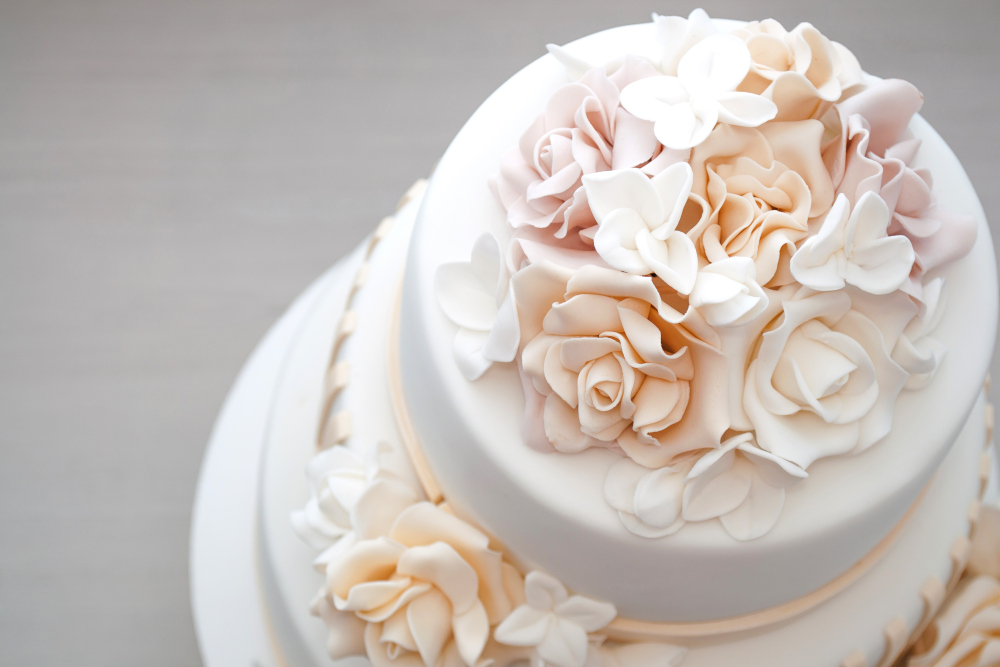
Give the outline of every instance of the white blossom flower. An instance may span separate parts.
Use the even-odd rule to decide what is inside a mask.
[[[911,374],[904,388],[912,390],[919,389],[929,384],[947,353],[947,348],[940,342],[930,336],[943,319],[947,303],[944,278],[939,277],[922,285],[921,311],[907,325],[892,352],[892,359]]]
[[[752,433],[743,433],[726,440],[719,449],[711,450],[697,461],[687,476],[683,497],[683,516],[686,521],[703,521],[718,517],[726,531],[734,538],[741,541],[756,539],[770,531],[777,522],[784,504],[785,489],[807,477],[807,473],[798,466],[756,446]]]
[[[590,640],[588,633],[596,632],[607,626],[617,615],[615,606],[579,595],[570,596],[564,586],[557,579],[538,571],[531,571],[525,578],[525,591],[526,603],[516,608],[495,628],[494,637],[499,643],[512,646],[535,647],[539,659],[545,664],[554,667],[583,667],[587,662]]]
[[[887,232],[891,219],[891,212],[883,199],[873,192],[867,192],[860,197],[852,212],[848,198],[842,193],[838,196],[817,234],[807,239],[791,258],[790,267],[793,276],[803,285],[818,291],[830,291],[841,290],[847,282],[871,294],[882,295],[896,291],[907,281],[915,259],[912,243],[904,236],[888,236]]]
[[[688,50],[677,64],[677,76],[657,76],[635,81],[624,88],[621,97],[621,105],[635,117],[654,123],[654,134],[663,145],[676,150],[691,148],[702,143],[719,121],[733,125],[756,127],[776,117],[777,108],[772,101],[755,94],[735,91],[748,72],[751,64],[751,55],[743,41],[729,34],[716,34],[703,39]]]
[[[718,33],[718,29],[704,10],[700,8],[695,8],[686,19],[679,16],[662,16],[654,13],[652,17],[656,30],[656,37],[661,46],[659,69],[665,75],[676,76],[680,60],[690,49],[705,38]]]
[[[469,261],[444,264],[439,267],[435,275],[435,290],[439,304],[447,317],[460,327],[453,341],[453,353],[460,370],[465,378],[470,381],[477,379],[496,362],[513,362],[519,343],[519,330],[516,308],[498,241],[492,234],[483,234],[474,244]]]
[[[651,179],[637,169],[627,169],[594,174],[583,177],[583,183],[591,209],[599,226],[594,238],[595,249],[604,261],[614,268],[635,275],[656,274],[679,293],[688,294],[693,287],[698,268],[697,252],[693,242],[677,228],[691,189],[693,177],[690,166],[685,162],[672,165]]]
[[[767,308],[769,301],[767,296],[756,280],[756,268],[753,259],[746,257],[729,257],[703,267],[699,272],[689,298],[690,305],[697,309],[709,324],[714,327],[736,327],[747,323],[756,317]]]

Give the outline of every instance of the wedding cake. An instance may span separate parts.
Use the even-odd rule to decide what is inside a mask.
[[[959,161],[918,113],[924,100],[913,84],[867,74],[849,50],[804,22],[790,31],[774,21],[715,21],[698,9],[687,18],[654,16],[652,23],[614,28],[556,47],[507,81],[470,117],[427,182],[418,183],[364,244],[342,261],[287,353],[269,420],[258,507],[259,569],[276,650],[289,665],[634,667],[971,666],[1000,665],[1000,521],[987,497],[992,419],[987,377],[997,324],[996,265],[982,208]]]

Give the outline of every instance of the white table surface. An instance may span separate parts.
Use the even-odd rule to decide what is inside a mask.
[[[212,423],[237,372],[259,338],[299,292],[370,230],[415,178],[427,173],[465,119],[496,86],[554,42],[562,43],[604,27],[647,20],[651,11],[686,14],[693,5],[665,2],[338,2],[201,0],[166,2],[1,0],[0,5],[0,477],[0,665],[169,666],[200,664],[188,600],[188,532],[195,481]],[[990,217],[1000,222],[1000,2],[706,1],[711,15],[747,19],[774,16],[789,26],[806,19],[851,48],[872,73],[909,79],[926,94],[925,115],[962,159]]]

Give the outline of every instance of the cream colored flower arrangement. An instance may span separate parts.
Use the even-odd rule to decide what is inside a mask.
[[[607,448],[623,457],[608,473],[604,496],[629,531],[654,540],[672,534],[689,522],[717,520],[734,539],[749,541],[770,532],[780,517],[787,488],[808,479],[808,469],[817,459],[861,453],[888,435],[898,394],[930,383],[947,350],[932,336],[947,303],[944,279],[925,275],[967,254],[976,239],[975,221],[937,206],[929,170],[914,166],[920,143],[906,129],[923,100],[911,83],[865,76],[853,54],[806,23],[788,31],[771,19],[723,30],[698,9],[687,18],[653,16],[660,49],[655,57],[630,54],[596,67],[560,47],[549,46],[569,77],[499,165],[493,189],[507,213],[509,236],[503,241],[485,235],[467,261],[441,266],[436,287],[443,310],[460,327],[453,343],[456,361],[467,380],[477,380],[495,363],[516,363],[525,389],[527,446],[570,455],[591,447]]]

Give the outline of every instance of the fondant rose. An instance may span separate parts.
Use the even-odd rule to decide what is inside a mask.
[[[693,153],[691,162],[694,178],[692,192],[707,201],[708,211],[689,233],[709,261],[713,262],[730,257],[748,257],[754,261],[760,285],[778,286],[792,281],[786,264],[795,250],[795,244],[807,235],[809,219],[827,212],[833,200],[833,186],[819,150],[824,126],[817,121],[801,121],[793,123],[771,123],[758,130],[721,125]]]
[[[654,13],[652,18],[656,29],[656,38],[661,48],[659,67],[661,73],[670,76],[676,76],[679,63],[681,59],[691,48],[704,39],[720,32],[706,12],[700,8],[695,8],[686,19],[678,16],[662,16]]]
[[[805,241],[791,259],[790,267],[792,274],[802,285],[820,291],[840,290],[848,283],[874,295],[888,294],[902,287],[909,277],[914,259],[912,244],[904,236],[887,236],[891,213],[886,202],[874,192],[865,192],[852,209],[847,198],[840,194],[816,234]]]
[[[544,407],[537,416],[533,409],[526,410],[526,419],[542,418],[546,442],[560,452],[577,452],[592,446],[619,447],[644,464],[657,468],[679,452],[716,445],[726,426],[724,388],[717,382],[695,383],[696,366],[704,364],[721,373],[722,355],[691,332],[711,336],[713,332],[694,311],[683,314],[663,300],[653,279],[589,265],[574,272],[546,262],[531,265],[513,277],[524,345],[521,355],[522,372],[531,380],[525,386],[529,407],[532,391],[544,397]]]
[[[515,229],[532,228],[546,230],[548,236],[570,245],[583,245],[581,239],[571,231],[589,227],[595,224],[581,189],[581,176],[611,169],[642,166],[660,152],[652,131],[652,126],[631,116],[619,107],[620,90],[633,81],[656,74],[655,68],[647,61],[630,57],[609,76],[603,68],[593,68],[578,81],[565,85],[555,92],[543,112],[521,137],[519,145],[504,155],[495,191],[507,212],[507,220]]]
[[[489,545],[489,538],[478,530],[431,503],[421,502],[404,509],[394,520],[387,536],[359,541],[326,564],[327,590],[326,614],[332,618],[331,640],[342,635],[355,648],[357,621],[334,616],[329,604],[340,614],[348,613],[368,624],[363,636],[366,652],[376,666],[393,664],[433,666],[463,664],[469,667],[477,665],[489,638],[491,625],[500,622],[513,609],[507,589],[519,587],[519,576]],[[331,653],[343,655],[337,646],[331,646]]]
[[[830,104],[839,100],[846,90],[861,85],[861,68],[853,54],[843,46],[828,39],[809,23],[802,23],[789,32],[774,19],[753,21],[733,31],[733,35],[743,39],[751,56],[749,72],[738,90],[759,94],[773,101],[777,107],[776,121],[817,119]]]
[[[905,325],[915,314],[914,302],[901,292],[877,298],[846,291],[816,293],[803,287],[794,297],[783,302],[783,313],[761,337],[746,373],[743,403],[760,447],[805,469],[818,458],[862,451],[885,436],[890,430],[894,403],[909,374],[889,357]]]
[[[654,273],[671,287],[682,294],[688,294],[693,287],[698,268],[698,259],[694,244],[677,226],[688,200],[692,182],[691,168],[686,162],[673,165],[651,179],[636,169],[620,170],[584,176],[583,183],[592,212],[599,226],[594,237],[595,251],[612,267],[635,275],[648,275]]]
[[[915,258],[909,284],[903,288],[920,299],[921,277],[927,272],[963,257],[971,250],[977,235],[977,224],[972,216],[949,211],[938,205],[933,192],[933,181],[929,170],[913,167],[921,142],[906,136],[905,132],[910,119],[922,106],[922,97],[917,89],[905,81],[887,80],[873,84],[871,88],[839,105],[841,136],[828,148],[826,157],[839,192],[844,193],[853,205],[867,192],[877,193],[887,204],[892,216],[888,234],[908,237],[913,247]]]
[[[476,242],[471,253],[470,261],[443,264],[436,270],[434,285],[439,304],[449,319],[459,326],[452,348],[456,362],[464,377],[470,381],[476,380],[496,362],[513,362],[519,344],[516,308],[509,287],[509,278],[498,242],[492,234],[483,234]]]
[[[714,34],[694,44],[678,61],[676,76],[659,76],[642,79],[626,86],[621,93],[621,105],[636,118],[653,122],[655,136],[664,146],[676,150],[691,148],[703,143],[718,122],[748,127],[756,127],[774,118],[776,111],[774,103],[759,95],[735,91],[750,68],[750,53],[739,39],[729,34]]]
[[[497,641],[507,645],[534,648],[536,657],[542,664],[554,667],[584,667],[587,661],[590,644],[589,634],[603,629],[617,616],[614,605],[578,595],[570,596],[565,587],[556,579],[539,571],[533,571],[526,574],[524,589],[526,602],[517,608],[496,628],[494,635]]]
[[[990,576],[976,576],[962,581],[948,599],[935,619],[918,640],[906,662],[906,667],[989,667],[1000,663],[1000,582]]]

